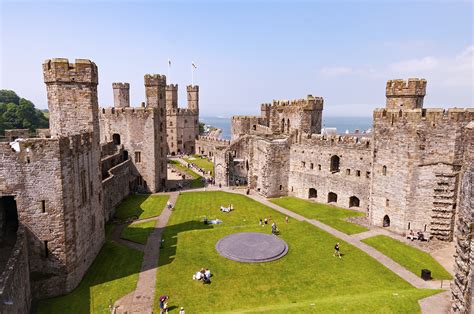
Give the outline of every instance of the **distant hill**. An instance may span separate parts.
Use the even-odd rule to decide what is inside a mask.
[[[49,112],[44,112],[35,108],[34,104],[30,101],[17,95],[14,91],[2,89],[0,92],[0,136],[3,136],[5,129],[28,129],[33,132],[38,128],[49,128]]]

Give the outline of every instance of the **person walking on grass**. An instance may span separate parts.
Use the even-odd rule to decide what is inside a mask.
[[[285,218],[285,221],[288,225],[289,219],[289,218],[287,215]]]
[[[333,256],[339,256],[337,257],[341,258],[340,249],[339,243],[336,243],[336,244],[334,248],[335,251],[334,252]]]

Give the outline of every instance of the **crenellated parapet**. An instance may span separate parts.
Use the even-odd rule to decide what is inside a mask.
[[[390,125],[398,124],[411,125],[409,124],[415,125],[420,122],[430,122],[431,124],[442,123],[448,123],[470,121],[474,120],[474,108],[460,108],[440,109],[436,108],[422,109],[408,109],[404,110],[396,109],[388,109],[380,108],[374,110],[373,114],[374,126],[385,124]]]
[[[311,109],[322,109],[324,102],[323,98],[321,97],[315,97],[311,95],[308,95],[307,98],[303,99],[285,100],[273,100],[272,104],[264,104],[260,107],[265,108],[269,108],[274,109],[282,107],[299,107]]]
[[[65,58],[54,58],[45,60],[43,64],[43,69],[44,81],[46,84],[51,83],[79,83],[98,84],[98,70],[96,64],[87,59],[76,59],[74,63],[69,63],[69,60]]]
[[[219,144],[226,145],[230,145],[231,141],[223,139],[213,137],[205,136],[199,136],[198,139],[200,141],[206,142]]]
[[[106,118],[122,116],[126,117],[135,118],[143,117],[148,116],[157,112],[157,109],[154,107],[124,107],[120,108],[110,107],[108,108],[101,108],[100,113],[101,118]]]
[[[319,134],[305,134],[302,135],[300,144],[305,145],[314,146],[335,147],[339,147],[359,149],[365,149],[369,150],[371,146],[372,136],[369,134],[359,136],[351,135],[333,135],[327,136]]]
[[[198,110],[194,109],[184,108],[175,108],[173,109],[167,109],[166,114],[169,116],[197,116],[198,114]]]
[[[144,78],[144,82],[145,86],[166,86],[166,77],[165,75],[155,74],[145,74]]]
[[[407,79],[409,80],[404,80],[400,79],[392,80],[387,81],[386,88],[386,107],[392,109],[396,108],[401,109],[409,109],[422,108],[424,96],[426,95],[426,91],[427,81],[424,79],[412,78]]]

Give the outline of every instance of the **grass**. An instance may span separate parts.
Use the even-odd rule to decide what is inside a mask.
[[[191,188],[199,188],[204,187],[204,183],[202,181],[203,177],[193,171],[180,163],[179,161],[173,160],[169,160],[168,162],[175,167],[181,170],[182,171],[187,173],[193,177],[193,179],[191,183]]]
[[[146,222],[130,224],[123,230],[120,236],[122,238],[134,242],[141,244],[146,244],[149,235],[154,229],[157,220],[152,220]]]
[[[194,313],[209,312],[267,312],[271,313],[306,312],[327,312],[344,311],[357,313],[420,313],[418,299],[435,294],[438,290],[420,290],[413,287],[362,251],[305,222],[292,220],[286,225],[283,215],[242,195],[220,192],[189,192],[180,194],[163,236],[164,246],[160,253],[157,281],[156,298],[163,294],[170,295],[170,306],[184,306],[186,310]],[[289,245],[289,252],[283,259],[267,263],[239,263],[221,257],[215,250],[215,245],[220,238],[233,233],[248,231],[270,233],[270,226],[260,227],[258,220],[265,217],[276,222],[281,236]],[[213,272],[212,283],[207,285],[192,280],[192,275],[202,267],[207,267]],[[205,225],[201,222],[204,216],[212,219],[219,218],[224,222],[219,225]],[[340,242],[343,259],[333,257],[333,245]],[[229,213],[221,213],[219,207],[232,203],[235,210]]]
[[[446,280],[451,280],[452,278],[451,274],[440,265],[430,254],[384,235],[380,235],[361,240],[365,243],[371,246],[392,259],[419,277],[422,269],[427,269],[431,270],[431,275],[433,279]]]
[[[137,217],[138,219],[151,218],[149,217],[159,216],[164,208],[168,200],[169,196],[167,195],[130,195],[120,204],[116,210],[115,217],[119,219],[124,219],[132,217]]]
[[[48,299],[39,302],[38,306],[37,313],[109,313],[109,304],[110,300],[114,302],[135,289],[143,257],[143,253],[120,245],[110,241],[107,241],[77,288],[70,293],[64,296]]]
[[[200,168],[205,170],[206,171],[210,172],[210,173],[212,177],[213,173],[214,163],[206,158],[201,158],[201,156],[199,155],[193,155],[193,158],[195,159],[187,158],[183,158],[186,162],[190,163],[194,163],[196,165]]]
[[[359,225],[346,221],[347,218],[357,216],[364,216],[364,213],[323,204],[311,202],[309,201],[293,197],[280,197],[282,198],[272,199],[270,201],[275,204],[283,207],[308,218],[315,219],[336,229],[349,235],[368,231],[368,229]]]

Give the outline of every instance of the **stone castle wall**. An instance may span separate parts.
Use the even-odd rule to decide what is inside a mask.
[[[452,312],[457,313],[472,313],[473,307],[474,269],[474,242],[473,238],[474,218],[474,122],[470,122],[465,131],[464,152],[464,161],[462,169],[463,174],[461,179],[459,195],[459,201],[455,234],[456,238],[455,271],[455,276],[453,284],[451,285],[452,291]]]
[[[204,155],[209,157],[213,156],[215,151],[220,147],[221,148],[225,148],[229,146],[231,141],[215,138],[213,137],[199,136],[195,143],[196,147],[196,149],[195,153],[197,154]]]
[[[5,270],[0,278],[0,301],[0,313],[29,313],[30,311],[32,298],[31,298],[30,275],[26,234],[24,227],[20,226],[17,232],[17,239],[11,255],[8,260]]]
[[[340,207],[357,209],[367,211],[369,201],[369,189],[371,174],[371,146],[370,137],[344,136],[334,136],[324,137],[320,135],[313,134],[304,136],[300,142],[292,145],[290,153],[289,188],[289,194],[302,198],[315,200],[321,203],[331,203]],[[331,159],[337,157],[339,161],[339,168],[331,170]],[[336,199],[328,197],[330,192],[336,194]]]
[[[372,224],[382,226],[385,218],[390,220],[390,229],[402,233],[409,229],[425,230],[441,240],[451,240],[453,235],[454,217],[459,177],[459,169],[462,162],[462,153],[463,129],[468,122],[474,120],[474,109],[450,109],[446,111],[439,109],[376,109],[374,113],[373,158],[372,171],[370,217]],[[416,211],[406,210],[415,207]]]
[[[161,188],[160,166],[159,157],[163,155],[166,156],[166,149],[162,148],[158,131],[159,111],[155,108],[137,108],[131,107],[118,109],[112,108],[102,108],[100,115],[100,134],[102,143],[110,142],[114,140],[114,134],[119,136],[120,143],[128,153],[129,158],[133,160],[132,175],[135,177],[142,177],[134,183],[144,190],[150,192],[158,192]]]
[[[115,213],[115,209],[130,193],[130,185],[132,163],[130,159],[128,159],[116,165],[108,170],[108,177],[102,181],[102,186],[104,198],[103,205],[105,216],[107,220],[111,219]]]

